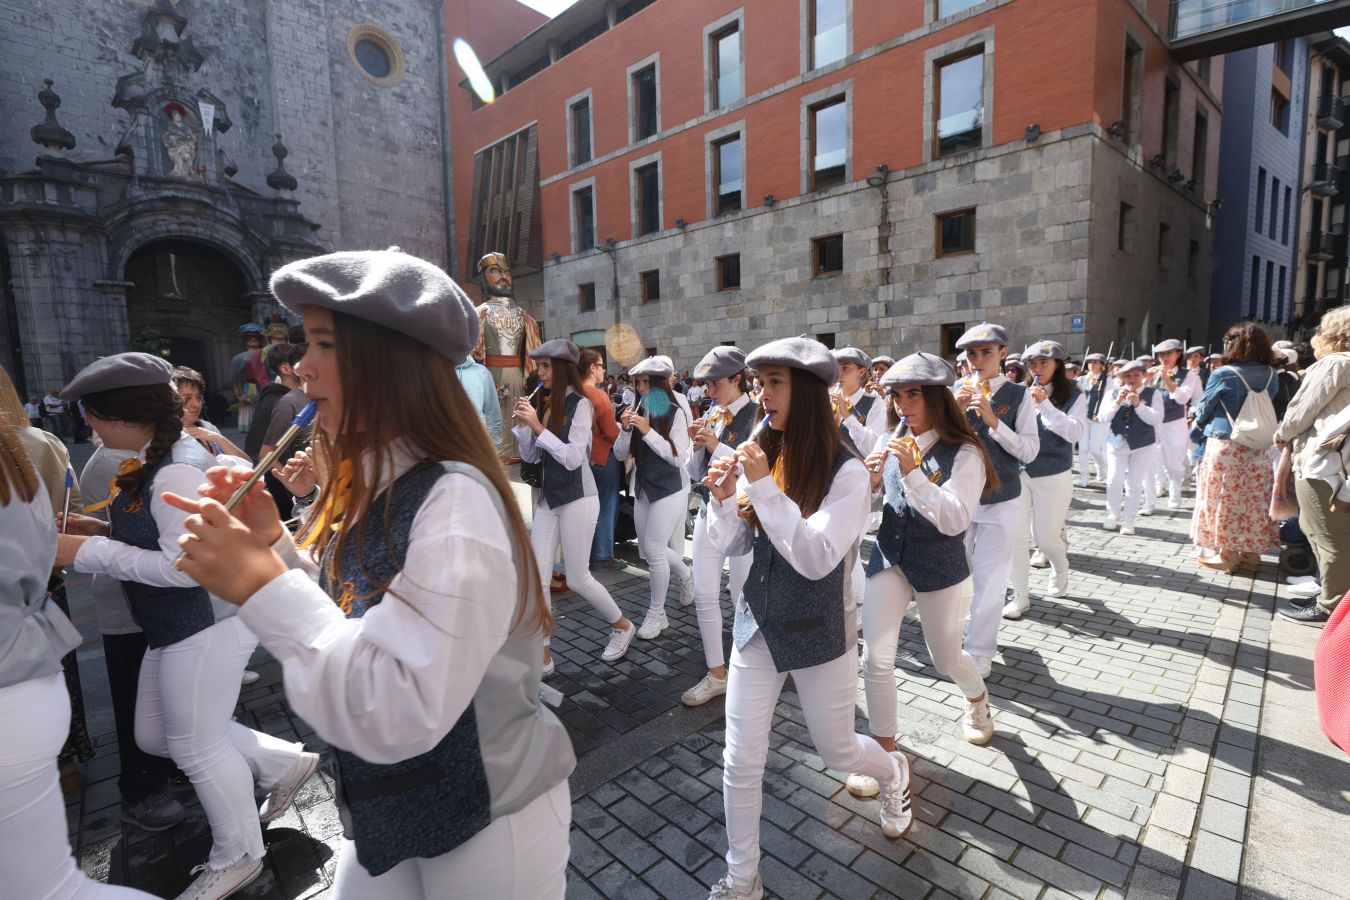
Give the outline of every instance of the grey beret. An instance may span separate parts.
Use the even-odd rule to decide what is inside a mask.
[[[705,355],[693,372],[693,376],[701,380],[718,380],[736,375],[746,369],[746,357],[744,351],[734,346],[719,346],[714,348]]]
[[[1212,360],[1215,359],[1222,359],[1223,355],[1220,353],[1211,353],[1208,358]]]
[[[883,355],[879,356],[873,357],[872,361],[872,365],[882,364],[888,366],[892,366],[895,364],[895,360],[888,356]]]
[[[534,359],[564,359],[575,365],[580,363],[580,349],[575,343],[566,339],[556,338],[543,343],[528,355]]]
[[[1146,371],[1147,367],[1144,363],[1138,360],[1131,360],[1125,362],[1121,367],[1118,374],[1124,374],[1136,371]]]
[[[1184,347],[1181,341],[1176,339],[1167,339],[1160,343],[1153,346],[1152,351],[1155,355],[1162,352],[1173,351],[1182,351]]]
[[[950,387],[956,380],[957,376],[951,364],[940,357],[920,351],[902,358],[882,375],[879,382],[882,387],[889,387],[903,385],[935,385]]]
[[[873,359],[857,347],[847,347],[829,351],[838,364],[851,363],[865,369],[870,369]]]
[[[1203,354],[1207,354],[1207,348],[1200,346],[1193,346],[1186,349],[1185,354],[1188,356],[1195,353]]]
[[[1055,341],[1043,340],[1033,344],[1025,349],[1023,353],[1023,359],[1044,358],[1067,360],[1067,352],[1063,345]]]
[[[955,345],[957,349],[964,349],[977,344],[996,344],[1002,346],[1008,346],[1009,342],[1008,332],[1003,326],[989,323],[982,323],[966,331],[958,340]]]
[[[958,353],[956,358],[958,363],[963,363],[968,361],[968,357],[965,351],[962,351]]]
[[[1100,353],[1094,353],[1086,355],[1084,362],[1099,362],[1104,364],[1108,362],[1108,361],[1105,355]]]
[[[89,394],[109,390],[170,383],[173,367],[168,361],[160,357],[141,352],[127,352],[101,358],[82,369],[60,392],[62,399],[74,401]]]
[[[283,266],[273,274],[269,288],[280,304],[297,315],[312,304],[373,322],[422,342],[458,365],[477,345],[480,327],[477,311],[465,292],[437,266],[392,248],[378,251],[347,251],[309,258]]]
[[[747,357],[747,367],[759,369],[766,365],[778,365],[805,370],[831,386],[838,381],[838,365],[828,348],[812,338],[801,336],[773,341],[758,348]]]
[[[1135,362],[1136,361],[1143,363],[1151,363],[1156,361],[1156,358],[1148,354],[1141,354],[1135,358]]]
[[[1288,346],[1283,348],[1273,348],[1273,353],[1278,357],[1282,357],[1286,365],[1297,365],[1299,357],[1298,351]]]
[[[630,368],[629,373],[633,376],[642,376],[664,378],[671,378],[674,374],[673,362],[667,356],[657,355],[642,360]]]

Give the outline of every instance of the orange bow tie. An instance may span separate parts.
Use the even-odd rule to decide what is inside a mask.
[[[141,468],[142,463],[139,457],[131,457],[121,461],[118,466],[116,477],[110,481],[108,495],[105,500],[83,507],[85,512],[94,512],[107,508],[116,498],[120,494],[121,490],[117,483],[118,478]]]
[[[317,517],[313,526],[309,528],[300,543],[300,548],[306,548],[314,544],[325,529],[335,532],[340,529],[350,498],[352,486],[352,464],[350,460],[344,460],[337,469],[336,477],[330,487],[326,485],[319,499],[320,506],[315,513]]]

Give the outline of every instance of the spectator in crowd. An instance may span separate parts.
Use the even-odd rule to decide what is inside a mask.
[[[1330,483],[1318,463],[1323,442],[1350,430],[1350,348],[1350,307],[1338,307],[1325,313],[1314,340],[1320,358],[1308,368],[1276,432],[1275,442],[1291,454],[1299,512],[1299,525],[1310,544],[1318,564],[1321,581],[1321,594],[1307,599],[1304,605],[1279,610],[1282,617],[1297,622],[1316,625],[1326,622],[1343,594],[1350,589],[1350,506],[1335,502],[1337,484]],[[1337,470],[1341,455],[1332,450]]]
[[[59,395],[59,388],[52,388],[43,400],[43,408],[48,430],[64,441],[66,438],[65,433],[64,418],[66,410],[66,405]]]
[[[25,412],[28,418],[31,427],[40,429],[42,426],[42,408],[35,397],[30,397],[25,404]]]
[[[586,349],[581,352],[580,367],[585,394],[594,407],[590,464],[599,498],[599,512],[588,564],[593,569],[622,569],[627,565],[614,556],[619,491],[623,473],[623,465],[613,454],[613,447],[619,433],[619,427],[615,417],[613,404],[600,386],[604,375],[605,366],[603,358],[596,350]]]
[[[171,381],[183,402],[183,429],[213,455],[227,454],[247,461],[247,454],[223,436],[213,424],[202,417],[205,392],[205,379],[198,371],[185,367],[175,367]]]
[[[277,384],[285,388],[285,392],[276,398],[264,419],[262,407],[255,408],[253,425],[265,422],[261,443],[257,450],[257,459],[261,459],[273,450],[296,416],[309,401],[302,388],[302,381],[294,369],[302,355],[295,346],[288,343],[270,345],[262,355]],[[275,476],[269,471],[265,476],[267,488],[282,510],[290,510],[295,495]],[[307,446],[309,438],[308,433],[302,433],[284,450],[278,461],[279,465]]]
[[[490,371],[470,356],[457,366],[456,373],[469,398],[485,425],[495,445],[500,443],[503,424],[500,403],[495,382]]]
[[[270,381],[259,392],[253,404],[254,412],[244,442],[244,449],[248,458],[256,462],[265,453],[262,449],[271,420],[271,413],[278,400],[300,386],[300,380],[293,369],[303,354],[303,349],[296,345],[286,344],[270,345],[260,358],[267,369]]]
[[[1190,535],[1197,548],[1215,550],[1217,555],[1199,558],[1200,565],[1228,572],[1243,568],[1256,571],[1262,553],[1279,544],[1278,529],[1268,514],[1273,485],[1273,470],[1267,450],[1253,449],[1232,440],[1232,420],[1240,415],[1249,391],[1265,391],[1273,401],[1280,388],[1269,333],[1260,325],[1244,321],[1230,328],[1224,336],[1223,365],[1212,372],[1204,394],[1195,411],[1195,425],[1205,434],[1205,453],[1197,479],[1197,494]]]

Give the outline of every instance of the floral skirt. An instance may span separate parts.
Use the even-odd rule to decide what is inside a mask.
[[[1234,442],[1211,437],[1207,440],[1205,454],[1197,475],[1197,495],[1190,535],[1195,546],[1234,553],[1263,553],[1279,545],[1278,525],[1268,516],[1273,483],[1273,471],[1268,452],[1248,448]]]

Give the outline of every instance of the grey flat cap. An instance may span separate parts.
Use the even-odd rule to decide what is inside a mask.
[[[865,369],[870,369],[873,359],[857,347],[847,347],[829,351],[838,364],[851,363]]]
[[[1299,357],[1298,351],[1290,347],[1273,348],[1273,353],[1278,357],[1282,357],[1285,365],[1297,365]]]
[[[801,336],[773,341],[758,348],[747,357],[747,367],[759,369],[766,365],[780,365],[804,370],[819,378],[828,385],[834,385],[838,380],[838,365],[827,347],[812,338]]]
[[[884,373],[879,380],[880,386],[887,387],[903,385],[934,385],[949,387],[955,382],[957,377],[954,369],[948,362],[940,357],[920,351],[902,358]]]
[[[882,355],[880,356],[873,357],[872,361],[872,365],[882,364],[888,367],[895,365],[895,360],[888,356]]]
[[[273,274],[269,287],[279,303],[292,312],[301,315],[305,306],[315,305],[373,322],[422,342],[458,365],[477,345],[480,325],[474,305],[460,287],[437,266],[393,248],[378,251],[346,251],[314,257],[283,266]]]
[[[1180,340],[1174,339],[1167,339],[1160,343],[1153,346],[1152,352],[1155,356],[1161,352],[1174,351],[1181,351],[1185,348]]]
[[[958,353],[956,358],[958,363],[964,363],[968,361],[968,357],[965,351],[962,351]]]
[[[1087,355],[1084,360],[1085,363],[1092,362],[1098,362],[1106,364],[1108,361],[1105,355],[1101,353],[1093,353]]]
[[[1207,348],[1200,346],[1193,346],[1186,349],[1185,354],[1187,356],[1197,353],[1204,355],[1207,354]]]
[[[1138,360],[1125,361],[1119,370],[1118,374],[1122,375],[1131,372],[1138,371],[1142,372],[1147,370],[1147,366],[1142,362]]]
[[[671,378],[674,374],[673,362],[666,356],[658,355],[643,359],[629,369],[629,374],[633,376],[640,376],[664,378]]]
[[[575,365],[579,363],[580,355],[580,349],[575,343],[567,339],[555,338],[543,343],[528,355],[534,359],[541,359],[545,358],[566,360]]]
[[[1272,347],[1277,350],[1284,349],[1294,349],[1294,342],[1287,340],[1278,340],[1273,342]]]
[[[62,399],[73,401],[90,394],[108,390],[170,383],[173,367],[168,361],[160,357],[141,352],[126,352],[101,358],[82,369],[64,388],[60,394]]]
[[[1026,360],[1037,358],[1045,358],[1061,360],[1067,360],[1067,352],[1063,345],[1055,341],[1047,340],[1042,340],[1031,345],[1024,350],[1022,358]]]
[[[1209,353],[1209,359],[1213,360],[1218,359],[1222,360],[1223,354],[1215,352],[1217,353]]]
[[[736,375],[746,369],[746,357],[744,351],[734,346],[717,346],[707,353],[694,370],[693,376],[701,380],[718,380]]]
[[[979,324],[968,330],[959,338],[955,345],[957,349],[964,349],[977,344],[996,344],[1002,346],[1009,346],[1008,332],[1003,326],[986,322]]]

